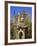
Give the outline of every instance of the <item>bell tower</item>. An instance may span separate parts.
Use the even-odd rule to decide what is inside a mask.
[[[21,18],[20,13],[19,11],[18,13],[18,25],[20,25]]]

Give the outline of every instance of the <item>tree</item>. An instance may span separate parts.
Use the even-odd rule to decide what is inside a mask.
[[[30,26],[30,22],[31,24],[29,16],[26,16],[25,21],[25,25]]]
[[[14,39],[14,29],[13,25],[10,25],[10,33],[11,37],[9,38]]]
[[[32,36],[32,25],[29,15],[27,15],[24,21],[25,21],[25,25],[27,25],[29,30],[28,31],[28,35],[27,33],[28,38],[31,38]]]

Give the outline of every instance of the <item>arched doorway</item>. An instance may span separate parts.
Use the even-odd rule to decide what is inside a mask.
[[[23,33],[21,31],[19,34],[19,39],[22,39]]]
[[[25,37],[24,38],[25,35],[23,30],[21,28],[20,31],[18,33],[18,38],[20,39],[24,39]]]

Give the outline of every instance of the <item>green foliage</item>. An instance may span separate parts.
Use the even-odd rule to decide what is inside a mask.
[[[28,28],[28,36],[26,33],[26,38],[31,38],[32,36],[32,24],[29,16],[26,16],[25,23],[26,26],[27,24]]]
[[[10,27],[10,31],[11,37],[9,38],[14,39],[14,29],[12,24]]]
[[[29,16],[26,16],[25,22],[25,26],[26,25],[30,26],[30,22],[31,24]]]

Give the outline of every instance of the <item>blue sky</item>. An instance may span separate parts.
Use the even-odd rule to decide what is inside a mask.
[[[21,12],[24,10],[26,13],[26,15],[29,11],[30,15],[30,19],[32,20],[32,7],[22,7],[14,6],[10,6],[10,17],[14,16],[14,10],[17,15],[18,11]]]

